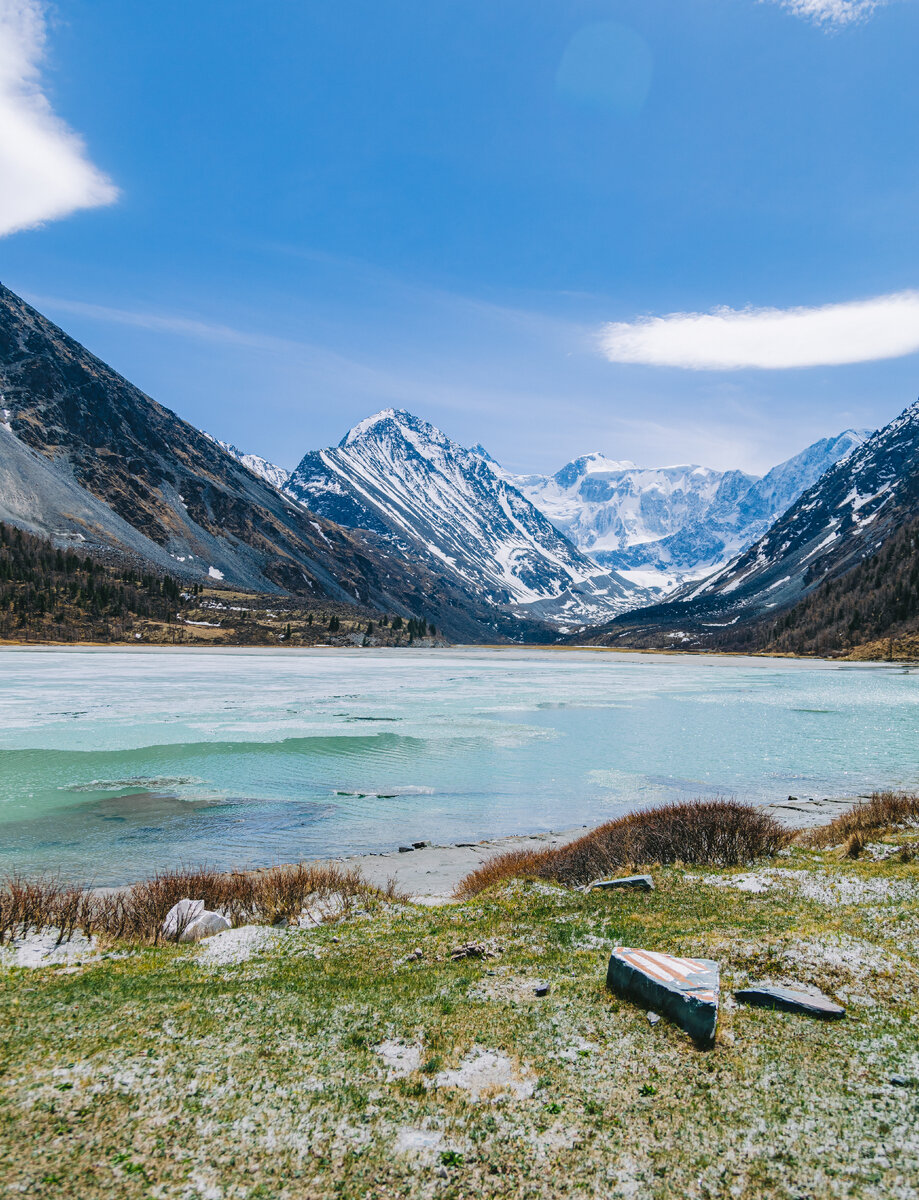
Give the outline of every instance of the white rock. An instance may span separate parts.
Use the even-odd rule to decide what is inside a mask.
[[[231,923],[221,914],[208,910],[204,910],[198,919],[188,926],[179,937],[179,941],[183,943],[197,942],[211,936],[231,929]]]
[[[204,901],[182,898],[167,914],[160,929],[165,938],[183,943],[197,942],[204,938],[231,928],[230,922],[220,914],[204,908]]]

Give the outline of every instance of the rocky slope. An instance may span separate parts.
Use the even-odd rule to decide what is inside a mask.
[[[688,579],[699,579],[721,567],[765,533],[771,524],[831,466],[848,454],[870,436],[868,431],[848,430],[834,438],[822,439],[761,477],[734,470],[722,471],[694,465],[643,469],[628,461],[617,462],[595,452],[572,461],[553,476],[534,475],[514,476],[492,462],[494,472],[515,486],[588,556],[640,584],[669,591]]]
[[[285,494],[346,528],[374,531],[400,551],[421,560],[496,608],[565,625],[601,622],[648,599],[643,589],[594,563],[578,551],[517,488],[495,473],[480,453],[463,448],[428,423],[404,411],[387,409],[353,427],[337,447],[307,453],[285,486]]]

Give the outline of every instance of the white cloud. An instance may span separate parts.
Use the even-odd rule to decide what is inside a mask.
[[[677,313],[604,326],[600,333],[601,349],[610,361],[703,370],[727,370],[747,368],[780,369],[856,363],[903,356],[919,350],[919,291],[906,291],[872,299],[812,308],[717,309],[710,313]]]
[[[41,0],[0,0],[0,189],[0,237],[63,216],[76,210],[113,203],[119,193],[112,182],[88,160],[83,142],[53,111],[41,89],[40,68],[45,52],[45,7]]]
[[[783,7],[796,15],[808,18],[817,23],[829,26],[842,26],[864,20],[887,0],[777,0]]]

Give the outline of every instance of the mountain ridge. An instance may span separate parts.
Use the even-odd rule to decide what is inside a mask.
[[[679,637],[681,645],[743,649],[770,644],[781,630],[780,615],[801,605],[821,587],[826,598],[838,582],[837,594],[845,593],[850,572],[882,553],[884,546],[919,517],[919,404],[917,400],[826,472],[755,543],[718,572],[699,583],[687,584],[667,602],[647,607],[596,632],[601,642],[658,646]],[[813,619],[808,636],[812,645],[820,639],[817,619]],[[871,588],[860,583],[862,607]],[[893,613],[903,607],[894,596],[889,604]],[[826,610],[821,618],[831,625],[837,618]],[[873,583],[880,596],[884,580],[875,577]]]

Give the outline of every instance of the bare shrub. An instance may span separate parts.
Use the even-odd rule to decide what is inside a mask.
[[[510,878],[529,877],[551,880],[570,886],[581,886],[607,873],[640,864],[680,862],[721,866],[739,865],[774,854],[790,840],[790,835],[772,816],[734,801],[701,800],[672,804],[633,813],[603,825],[566,846],[534,852],[516,850],[493,858],[462,880],[457,890],[458,897],[472,896],[495,883]]]
[[[203,899],[206,908],[223,913],[233,925],[248,922],[272,924],[282,919],[294,922],[304,908],[335,899],[338,915],[346,915],[358,900],[403,900],[392,881],[383,888],[374,887],[354,868],[346,870],[334,864],[301,863],[253,871],[219,872],[203,867],[159,871],[148,879],[123,889],[99,890],[63,883],[52,877],[29,879],[13,876],[0,884],[0,945],[12,938],[51,928],[58,930],[60,941],[68,940],[76,931],[138,942],[158,942],[164,917],[181,898]]]
[[[865,847],[866,841],[866,834],[862,831],[855,831],[849,835],[843,848],[843,857],[850,859],[855,859],[859,857]]]
[[[892,829],[899,825],[919,820],[919,795],[900,792],[874,793],[869,799],[856,805],[826,825],[807,831],[799,837],[804,844],[820,847],[845,843],[849,855],[848,844],[853,837],[861,836],[863,846],[867,835]]]

